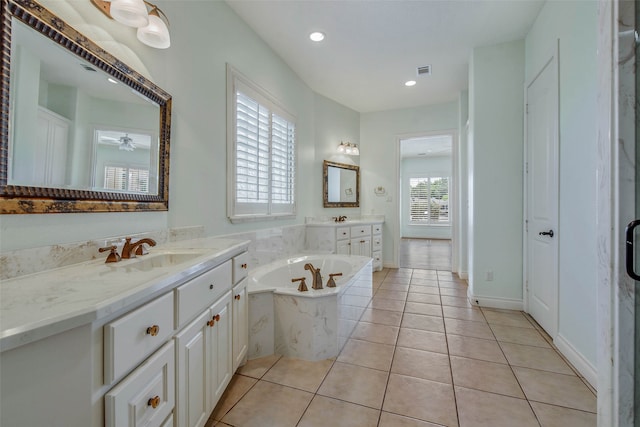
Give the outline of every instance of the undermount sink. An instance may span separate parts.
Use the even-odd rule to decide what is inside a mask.
[[[180,252],[171,253],[151,254],[143,256],[139,256],[134,262],[128,263],[123,266],[129,269],[134,269],[142,271],[149,271],[156,268],[168,267],[186,262],[202,256],[205,253],[199,252],[188,252],[184,253]]]

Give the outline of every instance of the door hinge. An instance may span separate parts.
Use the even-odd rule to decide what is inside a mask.
[[[528,232],[528,220],[525,220],[525,231]]]
[[[527,161],[525,164],[525,171],[528,175],[529,172],[529,168],[528,167],[529,165]]]
[[[525,105],[526,114],[530,113],[529,112],[529,107],[528,103],[526,104]]]

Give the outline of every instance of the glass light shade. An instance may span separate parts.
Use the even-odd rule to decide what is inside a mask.
[[[147,9],[143,0],[112,0],[110,8],[110,14],[113,19],[125,25],[138,28],[148,25],[149,19]]]
[[[343,142],[341,142],[337,148],[337,152],[340,153],[345,153],[345,148],[346,148]]]
[[[158,15],[156,11],[152,10],[149,15],[149,25],[137,29],[137,38],[143,43],[149,46],[160,49],[167,49],[170,45],[170,35],[167,27],[163,20]]]
[[[351,155],[352,153],[352,147],[350,143],[347,143],[345,150],[345,154]]]
[[[359,156],[360,152],[359,154],[359,148],[355,143],[352,151],[352,155],[354,155]]]

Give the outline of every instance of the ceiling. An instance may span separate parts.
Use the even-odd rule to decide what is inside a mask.
[[[522,39],[526,35],[545,0],[226,0],[231,8],[316,92],[359,112],[384,111],[454,101],[460,92],[468,87],[468,62],[474,47]],[[308,35],[314,31],[323,31],[327,36],[321,43],[310,42]],[[416,68],[431,64],[432,75],[418,77]],[[418,81],[414,87],[404,87],[404,82],[412,79]]]

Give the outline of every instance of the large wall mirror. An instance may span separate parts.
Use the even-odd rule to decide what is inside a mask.
[[[171,96],[144,77],[102,49],[38,3],[31,0],[2,1],[2,80],[0,84],[2,101],[0,155],[0,214],[87,212],[159,211],[168,209],[169,148],[171,111]]]
[[[359,207],[359,195],[360,181],[359,166],[344,164],[325,160],[323,163],[323,204],[325,208],[332,207]]]

